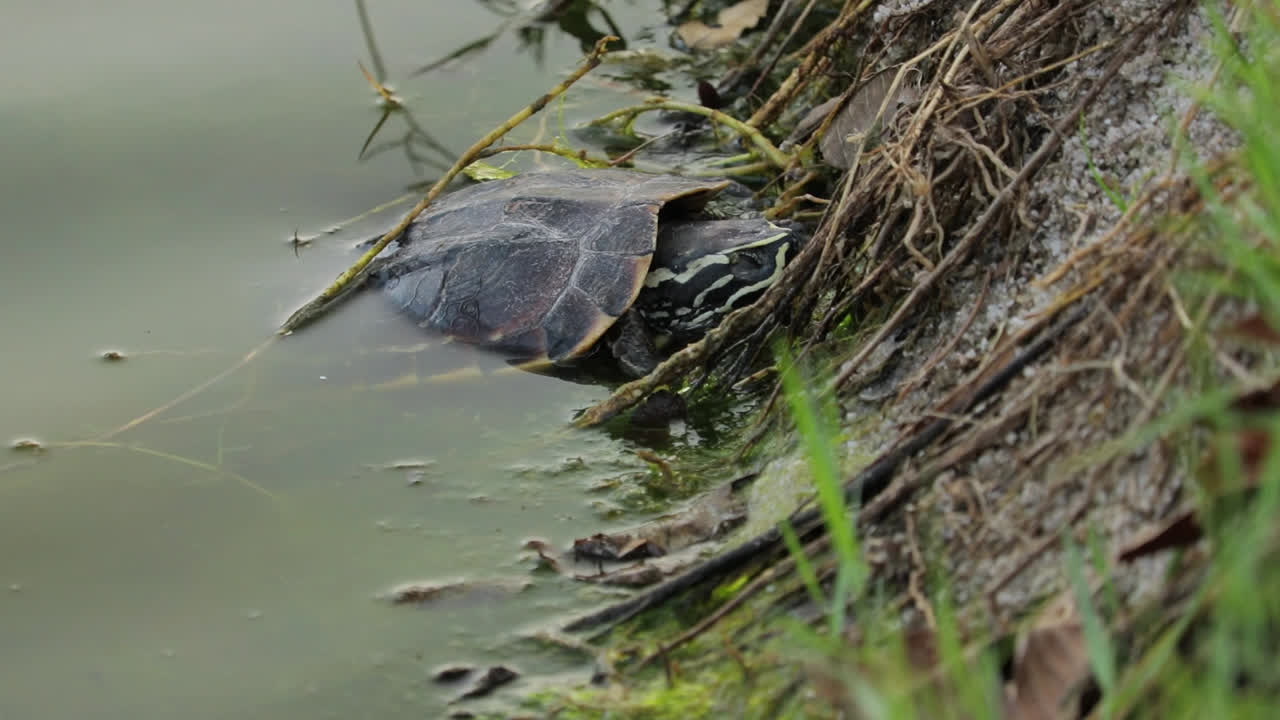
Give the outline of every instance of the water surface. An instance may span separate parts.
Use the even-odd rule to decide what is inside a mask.
[[[355,62],[368,58],[353,3],[306,0],[206,3],[53,1],[39,4],[2,1],[0,96],[0,439],[37,438],[49,451],[0,457],[0,718],[71,717],[428,717],[439,712],[443,694],[426,679],[431,666],[448,661],[507,662],[528,671],[582,667],[540,655],[516,640],[533,622],[599,601],[596,592],[530,573],[519,552],[522,538],[538,534],[561,544],[602,527],[592,486],[641,467],[622,444],[601,434],[564,432],[570,413],[604,396],[602,389],[519,373],[436,385],[396,382],[482,361],[462,348],[437,346],[417,354],[387,351],[423,340],[369,295],[301,334],[273,344],[223,380],[171,408],[167,403],[229,368],[269,337],[278,322],[352,261],[351,243],[395,220],[395,213],[362,221],[294,253],[286,238],[312,234],[401,194],[408,183],[431,174],[393,151],[359,162],[356,153],[379,113]],[[495,28],[496,17],[476,3],[370,2],[370,14],[392,83],[443,145],[459,150],[547,87],[581,55],[578,40],[547,30],[541,67],[507,35],[465,64],[410,81],[407,72]],[[527,591],[425,610],[391,607],[377,595],[402,581],[456,577],[533,579]],[[654,23],[657,2],[611,3],[608,7],[623,28]],[[123,363],[99,359],[109,349],[123,352]]]

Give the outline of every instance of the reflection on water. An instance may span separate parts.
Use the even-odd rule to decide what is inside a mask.
[[[113,3],[0,1],[6,21],[0,28],[0,122],[6,137],[0,191],[0,439],[35,436],[48,452],[0,459],[0,717],[424,717],[438,710],[442,692],[427,679],[430,667],[447,661],[504,662],[543,672],[577,666],[518,641],[528,622],[600,600],[595,593],[541,577],[516,597],[430,610],[391,607],[377,595],[400,582],[460,576],[533,578],[519,551],[521,539],[534,534],[562,543],[599,527],[588,488],[640,466],[620,444],[600,434],[564,431],[570,413],[602,396],[602,389],[512,373],[450,383],[405,383],[403,379],[490,361],[449,345],[398,353],[423,339],[387,315],[376,296],[363,297],[304,333],[273,343],[225,379],[153,417],[146,414],[231,367],[265,340],[279,321],[351,261],[351,242],[388,222],[375,218],[294,252],[285,241],[298,229],[311,233],[399,194],[412,173],[394,152],[355,162],[359,143],[378,116],[355,62],[368,56],[351,3],[233,1],[180,6],[156,0]],[[407,84],[403,93],[443,146],[463,147],[544,89],[579,56],[579,39],[548,33],[539,42],[546,66],[511,59],[521,40],[500,40],[485,54]],[[389,78],[400,78],[468,38],[492,33],[494,16],[478,6],[404,1],[368,4]],[[612,3],[613,21],[630,28],[653,16],[654,3]],[[100,359],[111,348],[125,354],[119,363]]]

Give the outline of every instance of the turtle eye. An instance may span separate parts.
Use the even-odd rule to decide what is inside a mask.
[[[760,272],[763,266],[759,259],[752,254],[742,253],[735,256],[731,265],[731,271],[736,278],[743,279],[748,279],[756,277]]]

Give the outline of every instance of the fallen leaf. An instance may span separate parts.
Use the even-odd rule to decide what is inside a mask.
[[[906,667],[901,667],[899,657],[894,653],[870,653],[856,664],[856,669],[835,664],[810,665],[806,668],[815,694],[848,717],[863,717],[869,714],[861,711],[847,677],[856,674],[873,686],[884,685],[898,680],[888,680],[905,669],[910,671],[910,676],[920,681],[910,692],[932,691],[953,694],[947,686],[950,681],[939,673],[939,653],[936,633],[928,627],[917,626],[903,630],[901,639]],[[862,642],[861,633],[855,626],[846,631],[845,638],[850,645],[857,646]]]
[[[1185,547],[1199,541],[1203,535],[1203,531],[1195,516],[1195,511],[1191,508],[1185,508],[1162,525],[1132,541],[1118,555],[1118,559],[1123,562],[1129,562],[1167,549]]]
[[[839,110],[820,141],[820,148],[824,161],[840,169],[848,169],[851,165],[859,145],[866,134],[878,132],[879,127],[875,121],[880,108],[887,98],[895,76],[895,71],[884,71],[871,78],[849,98],[848,102]],[[889,101],[881,120],[891,118],[901,104],[909,101],[914,93],[913,89],[900,86],[894,95]]]
[[[727,104],[715,87],[705,80],[700,80],[696,87],[700,104],[711,109],[718,109],[722,108]]]
[[[22,438],[14,441],[11,446],[11,449],[18,452],[41,453],[45,450],[44,446],[38,441],[30,438]]]
[[[1245,427],[1227,434],[1221,446],[1231,447],[1243,472],[1242,478],[1224,476],[1219,463],[1218,446],[1211,447],[1202,460],[1197,473],[1201,488],[1209,498],[1219,498],[1245,490],[1257,488],[1261,468],[1271,451],[1271,435],[1267,430]]]
[[[652,541],[644,538],[636,538],[620,549],[618,553],[618,559],[623,560],[628,560],[649,557],[657,557],[667,554],[663,548]]]
[[[768,5],[768,0],[743,0],[719,12],[717,16],[717,24],[724,25],[736,26],[748,29],[754,27],[767,11]]]
[[[374,470],[387,471],[426,470],[432,468],[437,462],[432,459],[423,459],[413,458],[378,464],[370,464],[365,466]]]
[[[384,593],[383,597],[398,605],[411,604],[423,606],[443,603],[472,605],[504,598],[518,593],[533,585],[530,581],[518,578],[501,578],[486,580],[462,580],[442,582],[411,582],[396,587]]]
[[[662,556],[667,552],[659,545],[644,538],[625,533],[608,534],[598,533],[589,537],[576,539],[572,549],[575,560],[614,561],[623,561]]]
[[[1275,416],[1280,407],[1280,379],[1268,385],[1240,392],[1231,400],[1230,407],[1246,421],[1243,426],[1220,428],[1215,438],[1200,460],[1196,473],[1201,489],[1207,497],[1217,500],[1244,491],[1257,489],[1261,470],[1273,451],[1272,434],[1265,426],[1259,426],[1258,420]],[[1229,454],[1225,467],[1219,453],[1224,450]],[[1237,473],[1230,468],[1238,468],[1241,472]]]
[[[700,561],[699,544],[719,538],[742,523],[746,519],[745,504],[739,492],[757,476],[749,473],[706,493],[681,510],[616,533],[599,533],[575,540],[569,550],[560,553],[545,539],[529,538],[522,545],[524,550],[536,553],[537,570],[547,569],[565,576],[568,563],[586,561],[596,564],[598,572],[589,575],[575,574],[573,579],[599,584],[639,587],[653,584],[682,571]],[[631,562],[627,567],[605,569],[605,563]]]
[[[725,485],[708,493],[683,510],[669,514],[622,532],[608,534],[600,533],[573,541],[574,559],[602,561],[625,561],[660,557],[695,544],[715,539],[745,520],[745,504],[734,493],[733,485]]]
[[[498,665],[491,667],[466,691],[459,696],[456,700],[471,699],[486,696],[498,688],[511,682],[519,677],[519,673],[505,666]]]
[[[1260,342],[1265,344],[1280,345],[1280,333],[1264,318],[1256,312],[1233,326],[1226,329],[1226,334]]]
[[[1240,394],[1231,402],[1231,407],[1236,410],[1249,413],[1273,411],[1280,407],[1280,380],[1268,387],[1257,389]]]
[[[914,627],[905,631],[903,638],[905,654],[910,667],[921,675],[933,672],[938,666],[940,658],[937,637],[934,631],[928,628],[920,627]]]
[[[786,140],[786,144],[795,145],[807,139],[822,123],[841,101],[841,97],[837,96],[829,99],[813,108],[796,124],[795,128]]]
[[[548,541],[538,538],[532,538],[525,541],[523,547],[527,550],[533,550],[538,555],[538,568],[549,570],[557,574],[564,574],[564,571],[555,551]]]
[[[726,46],[736,41],[744,31],[755,27],[768,9],[768,0],[743,0],[720,11],[717,15],[716,25],[712,26],[696,20],[683,23],[676,28],[676,33],[688,48],[695,50],[710,50]]]
[[[472,673],[476,670],[475,666],[462,664],[440,666],[431,672],[432,681],[439,683],[451,683],[459,681]]]
[[[1064,592],[1049,604],[1017,639],[1013,662],[1013,677],[1005,686],[1005,719],[1010,720],[1062,720],[1075,717],[1074,708],[1068,708],[1065,701],[1081,688],[1090,676],[1083,629],[1070,594]]]

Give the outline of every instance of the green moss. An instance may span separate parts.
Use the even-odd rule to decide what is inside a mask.
[[[779,599],[800,588],[798,578],[791,577],[759,592],[715,624],[713,629],[668,654],[666,667],[658,661],[637,672],[638,662],[741,593],[757,575],[759,567],[748,567],[710,586],[685,594],[611,631],[606,640],[606,658],[618,672],[609,688],[584,688],[542,692],[529,698],[530,707],[560,718],[656,718],[812,716],[813,708],[799,707],[802,700],[794,690],[802,666],[787,628],[792,624]],[[814,492],[810,469],[788,422],[778,423],[758,441],[758,455],[773,458],[746,492],[750,509],[747,522],[729,541],[730,546],[769,529]],[[715,442],[693,445],[674,443],[662,454],[681,477],[703,477],[702,486],[712,484],[707,477],[725,478],[735,469],[729,461],[747,435],[735,431],[732,437],[721,436]],[[874,453],[860,451],[861,441],[879,427],[875,417],[844,425],[832,418],[838,474],[847,478],[871,460]],[[708,426],[742,427],[744,412],[751,408],[740,403],[736,406],[702,407],[701,416],[691,422],[701,435]],[[684,483],[678,488],[648,488],[644,494],[657,505],[700,489],[697,483]],[[836,365],[818,357],[813,364],[829,380]]]
[[[638,677],[627,677],[607,688],[586,688],[563,692],[548,691],[529,697],[526,708],[547,713],[555,712],[557,718],[610,718],[618,720],[656,720],[710,717],[761,718],[780,718],[779,708],[787,706],[793,699],[788,692],[794,670],[781,662],[776,652],[757,650],[740,655],[748,670],[722,651],[714,653],[714,648],[723,648],[724,639],[731,633],[721,630],[709,637],[705,647],[690,647],[671,656],[673,680],[670,684],[663,668],[648,669]]]

